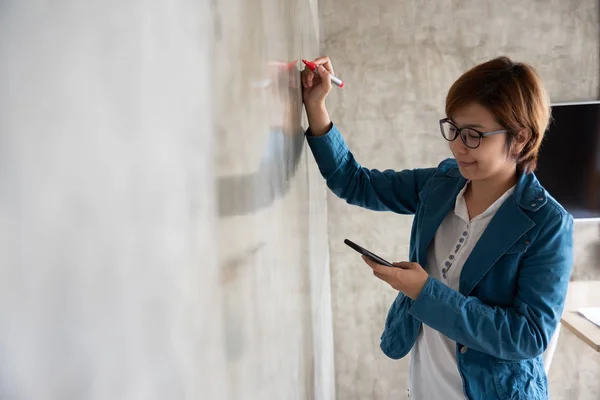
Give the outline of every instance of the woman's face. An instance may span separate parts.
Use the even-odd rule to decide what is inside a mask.
[[[459,137],[450,143],[450,148],[458,163],[461,174],[470,181],[487,180],[496,176],[505,176],[516,171],[516,160],[508,154],[506,145],[507,138],[506,134],[495,134],[482,139],[480,145],[475,149],[468,148]],[[471,127],[483,133],[506,129],[496,121],[493,114],[480,104],[476,103],[470,103],[456,110],[450,119],[459,128]]]

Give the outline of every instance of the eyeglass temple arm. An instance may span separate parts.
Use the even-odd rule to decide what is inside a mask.
[[[490,132],[482,133],[482,137],[486,137],[489,136],[503,133],[507,133],[509,131],[505,130],[498,130]]]

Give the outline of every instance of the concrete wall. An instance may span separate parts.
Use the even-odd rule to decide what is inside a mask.
[[[209,2],[156,1],[151,8],[134,1],[1,1],[0,7],[0,221],[0,399],[185,399],[226,396],[226,373],[221,330],[221,306],[215,236],[212,231],[217,222],[212,154],[213,144],[210,86],[211,25],[206,12]]]
[[[312,0],[262,1],[218,0],[213,7],[214,41],[212,60],[215,64],[213,98],[217,148],[215,154],[219,216],[218,237],[222,277],[222,292],[228,382],[231,399],[334,399],[333,345],[329,271],[328,264],[326,192],[316,167],[306,152],[298,60],[317,56],[318,28],[317,2]]]
[[[333,399],[333,355],[325,192],[314,164],[308,162],[303,135],[298,67],[287,62],[318,55],[317,1],[161,0],[146,2],[127,0],[78,1],[0,0],[0,398],[9,400],[292,399]]]
[[[339,126],[359,161],[371,168],[407,168],[433,166],[451,154],[440,135],[437,121],[443,114],[445,95],[452,82],[473,65],[499,55],[504,55],[533,64],[541,74],[553,101],[594,100],[600,95],[599,28],[599,6],[597,0],[565,1],[561,0],[543,1],[409,1],[375,0],[368,2],[337,0],[323,0],[321,4],[322,53],[332,57],[336,71],[346,82],[346,89],[333,91],[328,104],[332,117]],[[328,198],[337,394],[339,399],[405,399],[408,376],[408,359],[393,361],[386,358],[378,347],[386,313],[395,295],[393,291],[372,276],[355,254],[341,243],[347,237],[365,245],[389,259],[400,260],[407,258],[409,234],[412,218],[384,213],[378,214],[351,207],[330,194]],[[600,357],[563,328],[549,379],[552,399],[596,399],[600,397]],[[573,279],[600,279],[600,223],[576,224],[576,262]]]

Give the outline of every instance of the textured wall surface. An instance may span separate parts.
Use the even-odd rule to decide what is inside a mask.
[[[326,194],[314,162],[309,164],[304,144],[298,59],[314,57],[317,53],[318,37],[317,2],[305,0],[278,1],[218,0],[213,7],[214,41],[214,111],[217,139],[216,160],[219,218],[219,246],[222,271],[222,293],[228,381],[231,399],[333,399],[333,349],[326,216]]]
[[[336,72],[347,82],[343,90],[334,90],[328,103],[332,117],[339,126],[358,160],[370,168],[408,168],[432,166],[451,154],[440,135],[437,120],[442,117],[446,92],[455,79],[475,64],[503,54],[533,64],[541,74],[553,101],[577,101],[597,99],[600,94],[599,31],[599,6],[597,0],[565,1],[560,0],[544,1],[409,1],[375,0],[370,2],[323,0],[321,4],[322,52],[332,57]],[[341,243],[346,237],[361,243],[390,260],[407,259],[409,234],[412,218],[385,213],[378,214],[349,206],[330,194],[328,199],[331,257],[337,399],[405,399],[408,377],[408,359],[394,361],[386,358],[379,349],[379,340],[388,308],[395,295],[393,291],[373,277],[357,256]],[[553,399],[598,399],[600,395],[600,356],[563,328],[549,378]],[[593,222],[576,224],[576,262],[573,279],[600,279],[600,224]]]
[[[2,1],[0,9],[0,259],[0,399],[196,399],[206,395],[214,399],[227,394],[220,316],[219,277],[213,230],[217,222],[212,156],[213,141],[209,86],[210,28],[207,2],[156,1],[151,8],[134,1],[61,1]]]
[[[292,399],[333,399],[333,354],[325,192],[313,162],[309,164],[303,141],[298,66],[288,62],[316,56],[318,41],[317,2],[310,0],[136,1],[126,0],[80,1],[0,0],[0,398],[9,400]]]

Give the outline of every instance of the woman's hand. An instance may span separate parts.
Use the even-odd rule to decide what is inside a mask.
[[[429,275],[418,263],[406,262],[402,262],[392,263],[399,268],[388,267],[377,263],[362,255],[363,260],[371,267],[375,276],[389,284],[393,288],[404,293],[413,300],[416,300],[428,279]]]
[[[331,90],[332,84],[329,75],[334,74],[332,65],[329,57],[325,56],[317,58],[313,61],[317,66],[317,72],[313,72],[307,67],[305,67],[301,74],[303,87],[303,101],[307,107],[319,107],[324,105],[327,96]]]

